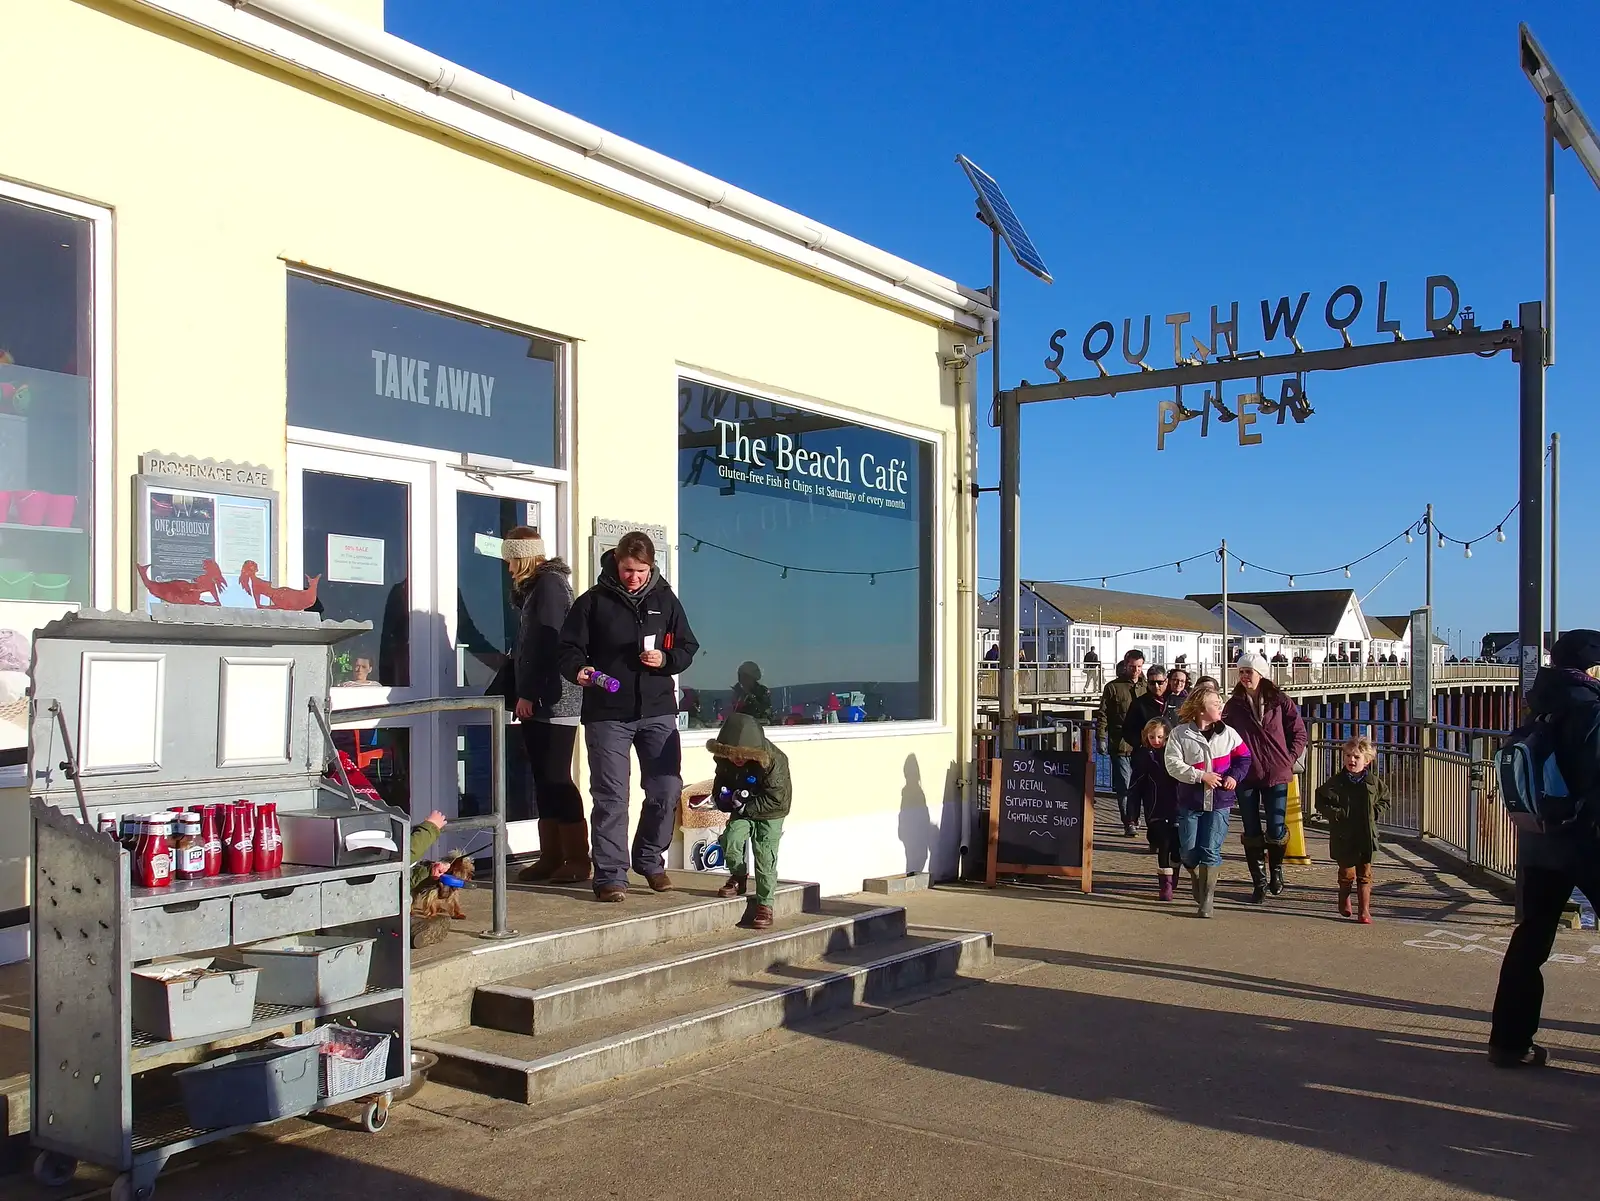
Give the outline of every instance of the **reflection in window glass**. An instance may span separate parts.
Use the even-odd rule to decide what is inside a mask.
[[[303,558],[305,575],[320,578],[318,601],[325,620],[371,621],[373,628],[333,647],[333,685],[407,687],[411,681],[409,582],[409,487],[402,483],[307,471],[303,477]]]
[[[0,198],[0,601],[23,600],[87,603],[90,597],[92,503],[91,486],[91,382],[93,331],[91,280],[92,223]]]
[[[735,706],[771,724],[792,725],[923,719],[935,716],[933,641],[933,444],[694,381],[681,380],[680,392],[679,592],[703,649],[682,682],[689,725],[714,725]]]
[[[480,691],[487,687],[513,643],[520,614],[513,603],[509,567],[499,556],[499,541],[518,524],[540,529],[537,504],[460,491],[457,495],[457,570],[456,685]]]
[[[398,726],[356,730],[344,729],[334,730],[334,742],[356,765],[386,803],[405,813],[410,813],[410,771],[409,766],[410,728]]]

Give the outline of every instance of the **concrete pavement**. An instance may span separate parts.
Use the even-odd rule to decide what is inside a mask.
[[[1509,913],[1501,903],[1393,847],[1378,865],[1377,922],[1364,928],[1334,914],[1332,867],[1291,869],[1286,897],[1252,908],[1236,840],[1214,921],[1154,900],[1154,859],[1105,827],[1098,842],[1094,897],[1057,885],[943,888],[904,896],[913,923],[994,930],[997,962],[986,980],[900,1003],[850,1023],[781,1031],[539,1108],[509,1105],[430,1086],[376,1137],[337,1121],[293,1124],[287,1145],[246,1139],[188,1168],[176,1161],[156,1190],[163,1201],[244,1201],[367,1196],[480,1199],[747,1193],[774,1198],[1055,1196],[1123,1201],[1135,1198],[1509,1198],[1515,1201],[1596,1195],[1600,1145],[1591,1132],[1600,1088],[1600,934],[1563,931],[1548,976],[1545,1036],[1560,1069],[1512,1074],[1489,1069],[1480,1051]],[[4,1194],[28,1199],[46,1194],[15,1180]]]

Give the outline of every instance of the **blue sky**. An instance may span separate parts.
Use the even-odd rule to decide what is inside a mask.
[[[1541,107],[1516,63],[1516,22],[1527,20],[1590,113],[1600,114],[1600,64],[1592,4],[1536,2],[1435,7],[1368,3],[1274,8],[1229,3],[1074,6],[1017,3],[536,5],[520,0],[388,0],[388,28],[550,103],[976,287],[988,283],[988,244],[953,156],[963,151],[1001,181],[1054,273],[1053,288],[1006,269],[1003,380],[1043,380],[1049,332],[1064,326],[1074,347],[1093,322],[1154,315],[1153,344],[1163,345],[1165,313],[1240,302],[1247,329],[1261,299],[1309,290],[1307,348],[1333,344],[1320,307],[1335,287],[1355,283],[1367,297],[1357,339],[1370,342],[1377,281],[1390,280],[1391,313],[1420,335],[1422,280],[1449,273],[1484,325],[1515,317],[1517,302],[1542,297]],[[1041,578],[1095,577],[1195,554],[1223,537],[1248,560],[1301,574],[1300,586],[1343,584],[1342,571],[1313,582],[1306,573],[1344,564],[1392,537],[1433,501],[1441,530],[1463,538],[1491,531],[1515,499],[1516,370],[1505,356],[1383,367],[1310,379],[1315,415],[1303,427],[1262,426],[1263,444],[1240,448],[1226,428],[1202,442],[1191,424],[1156,452],[1154,396],[1030,408],[1024,429],[1024,574]],[[1566,151],[1559,161],[1558,365],[1549,373],[1549,428],[1564,435],[1562,626],[1600,625],[1600,564],[1591,552],[1600,473],[1589,469],[1600,427],[1590,383],[1600,374],[1600,194]],[[1515,625],[1515,522],[1505,542],[1437,554],[1436,622],[1469,638]],[[1410,554],[1367,604],[1370,612],[1406,611],[1423,600],[1422,546],[1401,543],[1353,571],[1362,593]],[[1121,580],[1128,590],[1174,593],[1213,584],[1193,567]],[[982,572],[996,574],[995,507],[983,505]],[[985,430],[983,482],[993,483],[996,440]],[[1237,588],[1273,587],[1260,572],[1245,572]]]

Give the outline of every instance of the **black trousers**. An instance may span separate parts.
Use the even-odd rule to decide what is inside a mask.
[[[1563,912],[1575,887],[1580,889],[1593,905],[1600,907],[1600,862],[1590,859],[1565,871],[1531,866],[1523,868],[1522,917],[1513,934],[1503,960],[1494,1004],[1490,1045],[1519,1055],[1528,1050],[1538,1029],[1544,992],[1542,968],[1550,955]]]
[[[519,723],[530,767],[537,818],[564,823],[578,823],[584,819],[583,799],[572,778],[573,757],[578,727],[535,721],[523,721]]]
[[[1180,842],[1177,822],[1151,818],[1147,814],[1148,842],[1158,855],[1158,867],[1162,869],[1173,869],[1176,873],[1181,874]]]

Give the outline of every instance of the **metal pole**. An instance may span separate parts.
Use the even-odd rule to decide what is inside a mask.
[[[1554,365],[1555,345],[1553,332],[1555,320],[1555,160],[1557,147],[1554,102],[1552,97],[1545,102],[1545,220],[1544,224],[1545,244],[1545,302],[1546,329],[1543,362],[1546,366]]]
[[[481,936],[493,939],[509,938],[514,933],[509,929],[507,885],[508,832],[506,825],[506,724],[504,712],[497,711],[490,715],[491,791],[494,818],[493,847],[494,868],[492,886],[492,928]]]
[[[1560,475],[1559,458],[1560,436],[1559,432],[1551,434],[1550,447],[1550,492],[1549,501],[1550,551],[1549,577],[1550,595],[1550,639],[1553,644],[1560,634],[1558,604],[1559,592],[1559,495]]]
[[[1431,610],[1433,605],[1433,567],[1435,535],[1433,517],[1433,507],[1430,502],[1427,506],[1425,519],[1426,563],[1425,606]],[[1431,644],[1426,650],[1431,656]]]
[[[1003,751],[1017,748],[1018,684],[1017,656],[1020,637],[1019,622],[1020,594],[1020,405],[1014,400],[1001,398],[1000,316],[999,318],[1001,241],[998,229],[992,229],[992,264],[991,305],[995,312],[991,325],[991,369],[994,394],[1000,424],[999,500],[1000,504],[1001,642],[999,704],[999,741]]]
[[[1520,677],[1521,691],[1525,696],[1541,663],[1544,610],[1542,593],[1544,544],[1543,513],[1545,425],[1544,335],[1542,305],[1536,300],[1519,305],[1520,351],[1519,493],[1520,497],[1518,623],[1522,657]]]
[[[1219,659],[1219,682],[1225,689],[1226,683],[1226,670],[1228,663],[1229,613],[1229,565],[1226,539],[1222,539],[1221,544],[1222,574],[1222,646]]]

